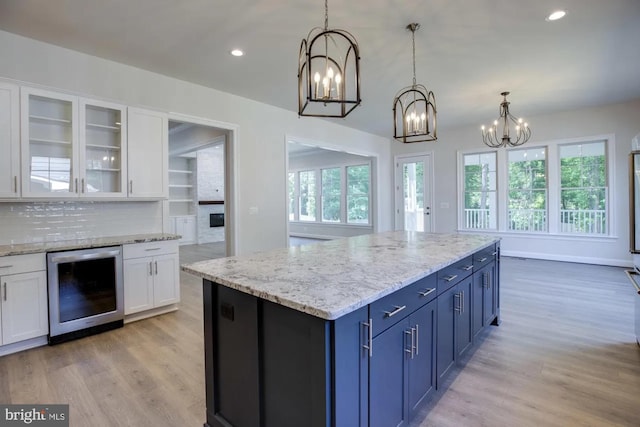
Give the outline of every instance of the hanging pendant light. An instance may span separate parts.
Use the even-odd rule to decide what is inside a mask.
[[[397,94],[394,100],[393,112],[394,118],[394,138],[404,143],[437,141],[436,114],[435,97],[433,92],[427,90],[425,86],[416,83],[415,48],[415,31],[421,27],[418,23],[411,23],[406,28],[412,32],[413,76],[413,84],[400,90]]]
[[[299,116],[332,117],[341,118],[345,117],[357,106],[361,103],[360,88],[359,48],[355,38],[347,31],[328,28],[328,0],[325,0],[325,23],[324,28],[316,27],[312,29],[306,39],[302,40],[299,55],[298,78],[298,112]]]
[[[516,119],[509,111],[509,103],[506,98],[510,92],[502,92],[503,100],[500,105],[499,109],[500,115],[498,119],[494,121],[493,125],[487,128],[483,125],[481,128],[482,132],[483,142],[488,146],[493,148],[506,147],[513,147],[521,145],[527,142],[531,135],[531,129],[528,124],[522,118]],[[501,133],[500,137],[497,133]]]

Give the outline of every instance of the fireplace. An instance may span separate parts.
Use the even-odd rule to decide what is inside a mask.
[[[224,213],[210,213],[209,218],[209,223],[211,228],[216,227],[223,227],[224,225]]]

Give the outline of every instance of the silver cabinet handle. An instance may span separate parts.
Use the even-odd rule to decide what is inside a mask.
[[[394,306],[394,310],[390,312],[386,311],[384,311],[385,315],[384,317],[389,318],[397,314],[406,308],[406,305],[402,305],[404,306]]]
[[[129,193],[133,193],[133,180],[130,180],[130,184],[129,186],[130,188]]]
[[[488,258],[486,257],[484,257],[479,260],[480,263],[485,262]]]
[[[18,193],[18,181],[17,176],[14,176],[14,192],[17,193]]]
[[[162,249],[158,247],[154,248],[150,248],[144,250],[146,251],[156,251]]]
[[[363,323],[363,326],[367,327],[368,331],[368,345],[363,345],[362,347],[366,350],[368,351],[368,355],[370,359],[371,358],[373,353],[373,344],[372,340],[373,336],[372,324],[372,320],[373,319],[369,318],[367,323]]]
[[[492,256],[496,256],[498,253],[499,252],[495,251],[492,253]]]
[[[7,301],[7,286],[6,282],[4,282],[3,287],[3,300],[6,301]]]
[[[152,263],[150,260],[149,265],[149,274],[150,276],[153,275]]]
[[[461,313],[462,311],[461,295],[459,292],[454,294],[454,311]],[[456,307],[456,300],[455,302],[456,297],[458,300],[458,304]]]
[[[415,354],[416,356],[419,355],[419,326],[420,325],[416,324],[415,329]]]
[[[461,300],[460,298],[461,304],[461,314],[465,312],[464,299],[464,291],[461,291]]]
[[[424,291],[419,291],[418,293],[421,297],[425,297],[432,293],[437,289],[434,288],[430,288]]]
[[[414,357],[414,333],[415,329],[414,328],[410,328],[410,330],[406,330],[404,331],[405,335],[408,335],[410,340],[410,344],[409,348],[405,348],[404,350],[405,352],[410,354],[411,359],[415,358]]]
[[[462,270],[467,271],[469,271],[473,269],[473,265],[470,265],[462,267]]]
[[[447,282],[449,282],[457,278],[459,276],[455,275],[451,275],[446,277],[443,279]]]
[[[155,273],[157,276],[158,272],[158,265],[157,261],[154,261],[155,267]]]
[[[12,265],[3,265],[5,266],[0,266],[0,268],[11,268],[14,266]]]
[[[81,192],[84,193],[85,193],[85,180],[83,177],[81,180]]]

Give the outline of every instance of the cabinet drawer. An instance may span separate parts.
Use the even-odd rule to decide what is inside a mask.
[[[437,272],[437,291],[438,295],[459,282],[463,279],[471,274],[473,269],[473,257],[469,256],[442,269]]]
[[[432,300],[436,297],[436,274],[431,275],[421,279],[410,285],[376,301],[369,306],[369,313],[373,323],[373,337],[397,323],[417,309]]]
[[[178,253],[178,240],[171,240],[169,241],[148,242],[135,244],[129,244],[123,245],[123,259],[128,259],[154,256],[159,255]]]
[[[20,255],[0,257],[0,276],[22,273],[46,270],[46,257],[45,253],[38,253],[34,254]]]
[[[474,270],[477,270],[489,264],[496,259],[497,253],[496,245],[494,244],[480,251],[476,252],[473,256],[473,262]]]

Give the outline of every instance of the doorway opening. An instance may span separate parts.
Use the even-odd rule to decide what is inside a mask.
[[[422,154],[424,155],[402,156],[396,157],[395,165],[396,215],[396,229],[410,231],[431,232],[433,228],[432,197],[433,191],[432,187],[433,183],[432,173],[431,154]]]

